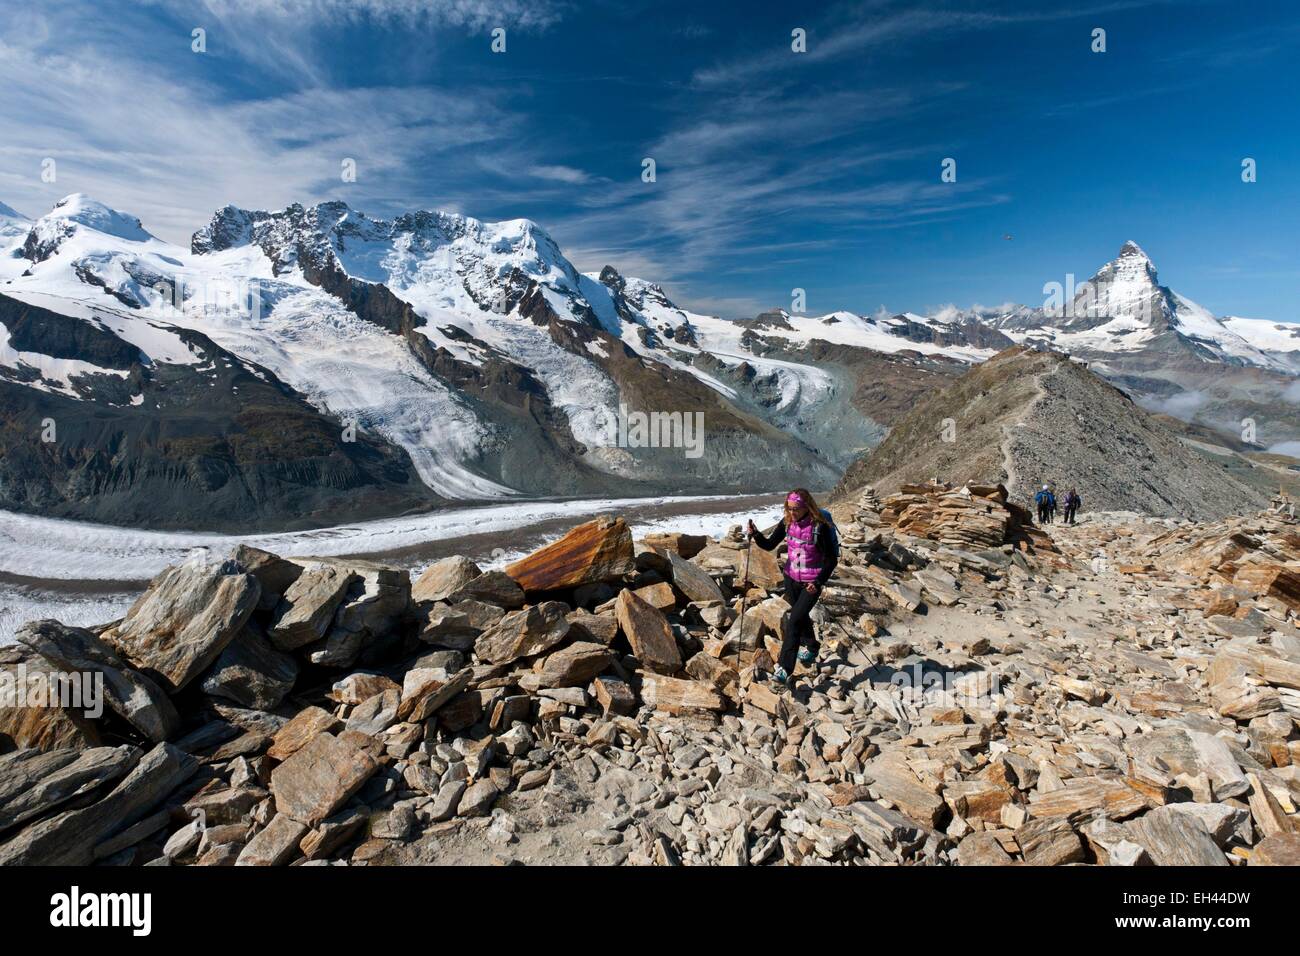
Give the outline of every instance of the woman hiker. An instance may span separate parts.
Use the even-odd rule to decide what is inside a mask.
[[[809,490],[800,488],[791,492],[786,499],[783,518],[769,537],[759,531],[751,519],[748,523],[748,535],[765,550],[771,551],[784,539],[787,543],[787,560],[783,580],[784,598],[791,607],[785,625],[779,660],[771,679],[775,688],[783,689],[790,686],[797,656],[799,662],[810,665],[815,661],[818,649],[810,614],[839,559],[838,537],[829,512],[820,509]]]

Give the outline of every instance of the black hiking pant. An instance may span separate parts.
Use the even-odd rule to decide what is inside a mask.
[[[816,653],[818,646],[810,614],[820,597],[820,588],[815,594],[807,592],[807,583],[795,582],[787,574],[783,580],[783,597],[791,607],[784,626],[784,631],[778,664],[788,674],[793,674],[800,645],[806,645]]]
[[[1077,511],[1077,506],[1071,506],[1067,505],[1065,509],[1064,521],[1069,524],[1074,524]]]
[[[1048,506],[1040,503],[1038,506],[1038,521],[1040,525],[1048,523],[1049,510]]]

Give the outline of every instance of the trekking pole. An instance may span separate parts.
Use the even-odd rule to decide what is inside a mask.
[[[737,645],[737,678],[739,683],[741,668],[741,649],[743,642],[743,624],[749,587],[748,580],[748,574],[750,567],[750,559],[753,540],[747,533],[747,545],[741,582],[742,592],[742,600],[739,618]]]

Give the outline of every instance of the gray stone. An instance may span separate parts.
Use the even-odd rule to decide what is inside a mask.
[[[122,778],[137,764],[141,756],[139,749],[130,746],[44,752],[28,749],[0,756],[0,833],[52,810],[63,803],[91,792],[102,785]]]
[[[245,626],[259,600],[260,584],[232,561],[211,565],[188,564],[169,568],[160,574],[118,625],[105,633],[103,638],[133,665],[158,676],[169,692],[180,690],[206,670]]]
[[[476,656],[482,661],[499,664],[509,663],[519,658],[542,653],[556,646],[565,639],[570,626],[566,616],[569,610],[563,603],[551,601],[507,614],[501,621],[480,635],[474,646]]]
[[[339,606],[343,600],[353,579],[352,572],[340,567],[319,563],[308,566],[287,590],[277,607],[268,635],[275,647],[282,651],[291,651],[316,642],[324,638]]]
[[[477,565],[467,557],[456,555],[438,561],[428,567],[412,586],[411,599],[417,602],[430,602],[443,601],[459,591],[482,574]]]
[[[467,817],[488,815],[499,794],[499,789],[491,780],[480,780],[466,789],[457,807],[457,815]]]
[[[89,806],[60,813],[29,825],[0,845],[0,865],[88,866],[93,862],[95,847],[108,837],[142,819],[175,789],[195,772],[198,765],[191,757],[170,744],[162,743],[144,755],[127,776],[118,783],[110,793]]]
[[[250,621],[221,654],[203,679],[202,687],[205,693],[226,699],[246,708],[268,711],[276,709],[293,688],[299,672],[298,664],[292,656],[278,650],[273,646],[260,626]]]
[[[236,866],[285,866],[300,854],[299,843],[307,832],[308,826],[280,812],[247,843],[237,858]]]

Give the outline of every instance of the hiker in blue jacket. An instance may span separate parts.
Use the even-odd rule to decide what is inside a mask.
[[[1055,498],[1048,485],[1044,484],[1041,490],[1035,494],[1035,502],[1037,506],[1037,513],[1039,524],[1050,523],[1056,506]]]

